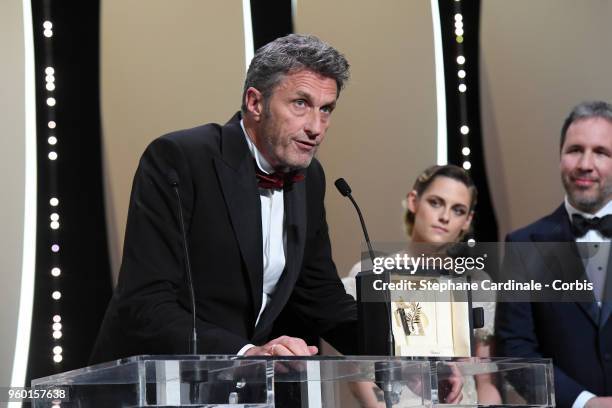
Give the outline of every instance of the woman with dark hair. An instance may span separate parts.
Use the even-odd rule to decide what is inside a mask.
[[[460,241],[470,229],[477,198],[477,190],[470,176],[460,167],[453,165],[446,165],[442,166],[432,166],[428,168],[416,179],[412,189],[408,194],[404,203],[406,209],[404,220],[407,233],[412,242],[435,244],[450,244]]]
[[[436,165],[428,168],[417,177],[412,188],[402,203],[405,209],[404,218],[404,226],[409,239],[407,247],[403,252],[421,252],[426,249],[431,253],[441,253],[449,246],[458,242],[470,231],[474,210],[477,200],[477,190],[470,176],[460,167],[453,165]],[[354,277],[359,272],[368,268],[362,268],[362,264],[359,262],[351,268],[347,278],[343,279],[347,292],[356,298]]]
[[[477,190],[471,177],[460,167],[453,165],[436,165],[428,168],[417,177],[412,188],[403,201],[405,210],[404,223],[409,240],[406,249],[402,252],[409,255],[444,256],[449,247],[461,241],[470,230],[477,199]],[[483,375],[475,377],[474,385],[465,384],[462,394],[470,394],[463,401],[468,404],[476,400],[493,404],[500,403],[501,399],[498,391],[492,382],[490,376]],[[494,303],[485,305],[486,313],[485,319],[488,328],[476,333],[476,357],[490,357],[489,345],[492,335],[492,328],[494,309]],[[351,387],[363,406],[379,406],[380,404],[374,397],[371,386],[362,382]],[[343,279],[347,292],[355,296],[355,275],[363,269],[360,262],[353,267],[347,278]],[[462,399],[461,382],[454,382],[458,385],[451,390],[449,403],[459,403]],[[411,355],[411,348],[396,341],[396,355]],[[396,303],[393,309],[397,309]]]

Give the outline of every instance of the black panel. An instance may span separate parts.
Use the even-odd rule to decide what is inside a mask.
[[[474,180],[478,190],[478,201],[474,226],[474,237],[480,241],[498,241],[498,226],[490,195],[485,165],[480,113],[479,68],[479,38],[480,0],[439,0],[442,35],[446,92],[448,139],[448,162],[461,166],[465,158],[461,152],[464,140],[469,137],[469,145],[471,152],[469,158],[471,165],[470,173]],[[466,72],[467,91],[462,96],[458,91],[458,87],[461,82],[457,74],[459,67],[456,60],[459,49],[467,60],[462,67]],[[464,30],[463,40],[461,44],[457,43],[455,33],[455,15],[459,10],[462,14]],[[466,137],[460,133],[460,128],[466,119],[469,126],[469,133]]]
[[[293,33],[292,11],[291,0],[251,0],[251,13],[253,37],[254,46],[255,50],[279,37]]]
[[[111,293],[111,284],[104,207],[101,159],[101,142],[99,98],[99,2],[32,0],[34,32],[37,124],[38,193],[37,214],[38,218],[34,304],[27,380],[85,366]],[[62,339],[54,340],[52,336],[52,317],[56,314],[61,315]],[[46,90],[45,69],[53,65],[56,89],[51,91]],[[53,211],[59,214],[60,229],[50,230],[50,215]],[[52,350],[55,345],[62,345],[62,363],[54,363]],[[44,20],[51,20],[53,36],[49,38],[43,37],[43,24]],[[51,277],[50,270],[54,265],[62,268],[60,277]],[[46,105],[46,98],[54,96],[57,102],[53,108]],[[59,142],[54,146],[48,145],[47,138],[54,134]],[[59,198],[59,205],[53,208],[49,203],[50,196]],[[52,300],[51,293],[55,290],[61,291],[61,300]],[[54,162],[48,159],[49,151],[56,151],[59,157]],[[47,124],[50,119],[56,120],[57,128],[51,131]],[[60,245],[59,253],[52,253],[50,249],[53,242]]]

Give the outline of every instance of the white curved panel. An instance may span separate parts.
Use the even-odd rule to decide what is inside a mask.
[[[245,60],[245,73],[247,71],[254,54],[254,45],[252,27],[252,21],[250,0],[243,0],[243,21]]]
[[[443,47],[442,40],[441,23],[438,0],[431,0],[432,27],[434,48],[436,87],[437,119],[437,153],[436,164],[445,166],[448,162],[448,146],[447,137],[448,136],[447,127],[445,81],[444,68]]]
[[[36,223],[36,129],[34,79],[34,56],[30,2],[26,0],[7,0],[0,3],[0,23],[3,28],[3,34],[0,38],[3,62],[0,66],[0,115],[0,151],[3,155],[0,161],[0,190],[3,194],[0,206],[3,233],[0,237],[0,266],[2,281],[0,292],[2,303],[0,310],[0,366],[6,368],[0,371],[0,385],[24,386],[27,365],[33,297]],[[21,405],[11,403],[11,407]]]

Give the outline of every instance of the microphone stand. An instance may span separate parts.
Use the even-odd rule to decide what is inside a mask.
[[[381,361],[375,363],[375,381],[382,389],[386,408],[392,408],[394,398],[393,387],[393,381],[398,379],[397,376],[401,377],[401,366],[397,366],[394,361]],[[349,198],[357,212],[368,249],[370,259],[373,266],[375,257],[365,223],[359,207],[352,196],[351,188],[343,178],[340,178],[335,181],[335,185],[341,195]],[[385,269],[383,279],[387,284],[384,293],[388,327],[387,339],[388,343],[388,353],[389,357],[394,357],[394,339],[392,327],[392,316],[391,297],[388,285],[391,281],[389,271]]]

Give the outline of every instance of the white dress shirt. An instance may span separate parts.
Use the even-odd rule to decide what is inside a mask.
[[[605,284],[610,248],[611,239],[603,236],[598,230],[589,230],[584,236],[575,239],[576,243],[580,243],[579,252],[588,251],[589,256],[581,256],[589,280],[594,284],[594,295],[600,308]],[[577,209],[570,204],[566,195],[565,200],[565,207],[571,222],[573,214],[579,214],[586,218],[603,217],[612,213],[612,201],[609,201],[607,204],[594,214],[585,213]],[[597,396],[589,391],[584,390],[578,395],[571,408],[583,408],[590,399]]]
[[[588,256],[581,256],[586,273],[589,279],[593,283],[594,289],[594,295],[600,307],[604,291],[610,248],[611,239],[603,236],[598,230],[590,230],[582,237],[576,238],[575,241],[580,244],[579,248],[581,255],[588,252]],[[612,201],[608,202],[607,204],[594,214],[585,213],[577,209],[571,205],[566,196],[565,203],[565,207],[571,222],[573,214],[578,214],[588,219],[596,217],[603,217],[612,213]]]
[[[255,325],[259,322],[260,317],[270,302],[285,267],[286,241],[284,211],[284,195],[282,189],[267,189],[259,188],[261,204],[263,267],[263,286],[261,307]],[[250,151],[259,169],[267,174],[272,174],[274,170],[248,136],[242,120],[240,124]],[[242,355],[255,345],[247,344],[238,351],[237,355]]]

